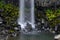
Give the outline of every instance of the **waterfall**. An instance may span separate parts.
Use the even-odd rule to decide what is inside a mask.
[[[31,26],[33,30],[35,27],[34,21],[35,23],[34,18],[34,0],[20,0],[19,7],[20,5],[19,11],[20,9],[19,14],[18,24],[21,25],[21,29],[23,29],[27,26],[28,28],[27,24],[28,22]]]
[[[32,21],[31,19],[32,24],[32,28],[35,28],[35,24],[33,23],[35,23],[34,18],[34,0],[31,0],[31,15]]]
[[[20,0],[19,6],[20,8],[19,7],[20,12],[19,10],[19,15],[18,24],[21,25],[21,28],[24,28],[25,24],[24,26],[25,22],[24,24],[24,0]]]

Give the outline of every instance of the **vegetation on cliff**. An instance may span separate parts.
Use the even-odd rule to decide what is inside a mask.
[[[59,8],[55,10],[49,9],[46,10],[46,15],[48,19],[49,23],[50,21],[51,26],[55,26],[60,23],[60,17],[59,19],[60,15],[60,8]]]
[[[4,27],[8,27],[12,28],[17,27],[17,21],[16,23],[18,16],[18,10],[19,12],[18,6],[15,6],[11,3],[6,4],[5,2],[1,1],[0,2],[0,17],[3,19],[4,23],[3,22],[4,26],[3,24]]]

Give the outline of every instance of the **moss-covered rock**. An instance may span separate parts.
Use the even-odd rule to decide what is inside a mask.
[[[54,26],[60,23],[60,17],[59,19],[60,15],[60,9],[56,9],[55,11],[51,9],[52,10],[49,9],[47,10],[46,11],[46,15],[50,24],[50,26]]]
[[[0,1],[0,16],[4,17],[3,18],[3,20],[5,23],[4,22],[5,26],[3,27],[17,27],[17,22],[16,22],[18,17],[18,13],[19,11],[18,6],[14,6],[14,5],[10,3],[6,4],[4,2]]]

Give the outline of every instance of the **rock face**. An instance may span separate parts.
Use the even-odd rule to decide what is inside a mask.
[[[19,0],[2,0],[6,3],[12,3],[14,5],[19,6]]]
[[[44,6],[42,7],[48,6],[55,5],[53,4],[59,5],[60,4],[60,0],[35,0],[36,5],[39,6]]]
[[[55,5],[53,4],[59,5],[60,4],[60,0],[34,0],[37,6],[43,6],[43,7],[48,6]],[[15,5],[19,5],[19,0],[5,0],[6,3],[13,3]]]
[[[45,7],[45,6],[49,6],[54,5],[55,2],[57,6],[58,5],[60,4],[60,0],[34,0],[36,4],[37,5]],[[6,3],[13,3],[15,5],[19,5],[19,0],[5,0]]]
[[[31,24],[27,23],[27,27],[26,25],[25,30],[29,31],[28,32],[32,31],[32,27]]]
[[[1,17],[0,16],[0,25],[3,21]]]

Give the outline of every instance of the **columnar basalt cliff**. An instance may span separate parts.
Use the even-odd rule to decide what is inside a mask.
[[[55,5],[53,4],[60,5],[60,0],[34,0],[37,6],[47,7],[50,6]],[[8,3],[13,3],[15,5],[19,5],[19,0],[5,0],[7,4]]]
[[[35,0],[36,5],[39,6],[46,7],[54,5],[54,4],[59,5],[60,4],[60,0]]]

